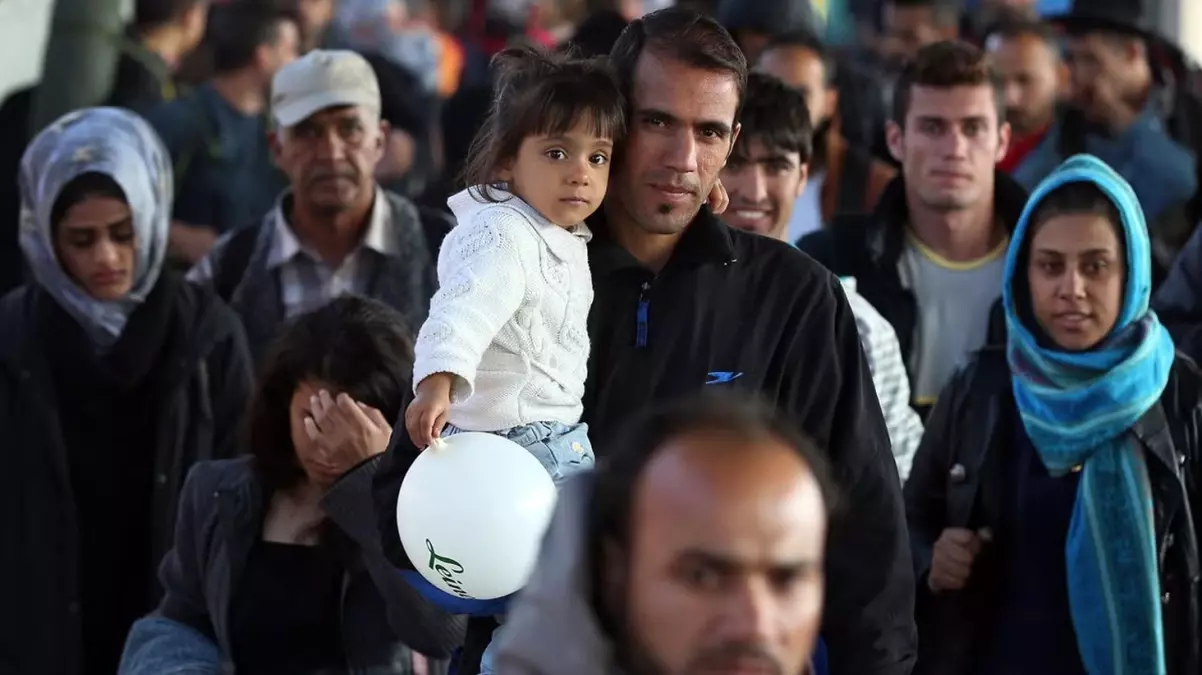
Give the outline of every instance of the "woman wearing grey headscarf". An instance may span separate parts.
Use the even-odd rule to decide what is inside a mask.
[[[114,673],[130,623],[155,605],[154,572],[163,553],[170,548],[179,490],[193,461],[234,455],[236,431],[252,385],[250,362],[239,320],[217,298],[188,284],[164,265],[173,187],[170,159],[151,127],[136,114],[117,108],[94,108],[68,114],[40,133],[25,151],[19,177],[21,195],[20,244],[34,280],[0,299],[0,536],[0,672]]]

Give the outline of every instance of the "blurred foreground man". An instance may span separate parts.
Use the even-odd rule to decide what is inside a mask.
[[[599,471],[565,487],[535,574],[511,612],[500,638],[498,667],[505,675],[676,675],[737,672],[796,675],[807,670],[821,621],[824,583],[823,565],[826,530],[825,476],[817,449],[765,409],[726,398],[688,402],[658,411],[630,426]]]

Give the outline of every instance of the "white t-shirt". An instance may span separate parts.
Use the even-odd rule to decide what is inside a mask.
[[[795,202],[794,209],[788,224],[788,241],[794,243],[807,234],[820,230],[824,227],[821,203],[821,197],[826,176],[824,171],[811,176],[802,193]]]
[[[1001,295],[1007,241],[1003,240],[993,251],[978,260],[966,262],[953,262],[941,257],[908,232],[906,246],[898,263],[902,284],[915,295],[918,313],[917,330],[911,353],[907,357],[910,368],[915,404],[932,405],[943,388],[958,368],[987,341],[990,310]]]

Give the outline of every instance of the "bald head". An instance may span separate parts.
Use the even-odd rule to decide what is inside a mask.
[[[802,672],[810,656],[821,618],[826,511],[821,483],[793,442],[770,432],[756,433],[700,427],[665,438],[634,484],[622,592],[630,663],[636,672],[683,674],[755,662],[781,675]]]

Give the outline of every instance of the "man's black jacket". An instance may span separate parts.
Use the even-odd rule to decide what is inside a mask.
[[[591,223],[596,235],[588,251],[596,296],[588,319],[592,348],[584,406],[591,437],[603,462],[606,443],[627,419],[653,404],[715,387],[734,387],[759,394],[793,416],[799,426],[827,450],[835,471],[842,505],[831,526],[823,638],[829,647],[834,675],[906,675],[917,653],[913,615],[914,585],[899,481],[880,407],[861,348],[854,318],[837,278],[788,244],[729,228],[705,208],[684,235],[663,271],[653,274],[607,236],[604,222]],[[400,484],[416,453],[399,423],[387,460],[376,475],[375,496],[384,548],[396,565],[411,568],[395,532],[395,505]],[[466,654],[462,672],[471,672],[479,655]]]

